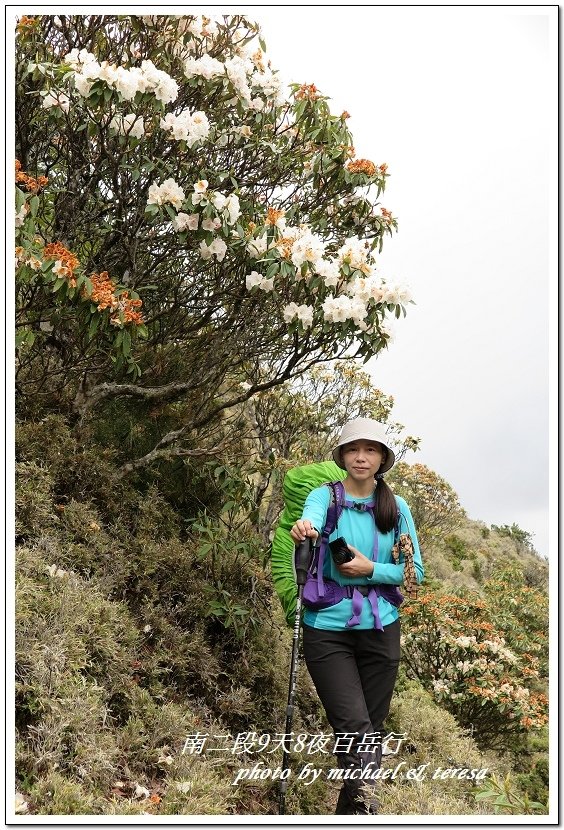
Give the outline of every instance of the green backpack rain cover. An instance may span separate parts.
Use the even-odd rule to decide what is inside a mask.
[[[295,544],[290,534],[290,529],[297,520],[301,518],[305,501],[310,491],[327,482],[343,480],[347,475],[346,471],[330,461],[305,465],[289,470],[285,476],[283,486],[284,507],[272,541],[271,564],[274,586],[282,605],[288,625],[293,627],[294,623],[297,591],[293,565]]]

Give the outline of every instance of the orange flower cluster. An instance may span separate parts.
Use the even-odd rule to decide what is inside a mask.
[[[76,280],[74,276],[74,271],[80,264],[78,258],[64,247],[60,242],[46,244],[43,250],[43,255],[44,259],[52,259],[56,260],[53,270],[59,277],[63,277],[67,279],[71,287],[76,287]]]
[[[274,226],[278,220],[278,219],[282,218],[285,214],[285,210],[278,210],[274,208],[269,207],[267,211],[267,215],[266,217],[265,224]]]
[[[485,698],[491,698],[495,696],[496,692],[492,689],[480,687],[476,685],[469,685],[469,692]]]
[[[294,239],[290,237],[282,237],[277,241],[276,246],[280,251],[281,257],[284,259],[290,259],[292,251],[292,247],[294,242]]]
[[[388,222],[392,221],[392,214],[390,211],[383,207],[381,207],[381,211],[384,219]]]
[[[263,54],[261,49],[251,55],[251,59],[256,68],[261,72],[265,73],[265,69],[263,59]]]
[[[17,158],[15,161],[15,178],[16,184],[22,184],[28,192],[38,193],[48,182],[48,178],[44,176],[40,176],[36,179],[28,175],[21,170],[21,163]]]
[[[298,90],[295,95],[296,100],[307,99],[311,101],[315,100],[320,96],[314,83],[309,85],[303,83]]]
[[[27,30],[31,29],[36,26],[38,22],[38,18],[29,16],[23,15],[18,22],[16,29],[20,34],[26,34]]]
[[[376,174],[377,170],[376,165],[372,161],[365,159],[360,159],[353,161],[349,162],[347,169],[352,173],[362,173],[368,176],[372,176]]]
[[[142,300],[129,298],[129,292],[124,291],[118,297],[115,293],[116,285],[108,276],[108,272],[104,271],[99,274],[93,273],[90,277],[93,287],[90,297],[85,291],[83,295],[96,304],[99,312],[109,308],[112,313],[110,323],[115,326],[121,326],[131,323],[141,325],[144,321],[142,314],[135,310],[142,306]]]
[[[341,117],[340,115],[341,120],[345,120],[349,118],[350,118],[350,112],[349,114],[346,110],[342,112]]]

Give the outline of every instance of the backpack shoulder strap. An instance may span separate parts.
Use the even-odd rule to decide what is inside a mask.
[[[326,519],[326,523],[322,535],[327,538],[336,528],[345,503],[345,493],[342,481],[333,481],[326,484],[330,491],[330,500]]]

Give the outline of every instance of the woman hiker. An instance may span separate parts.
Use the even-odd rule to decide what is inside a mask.
[[[358,418],[345,424],[332,455],[337,465],[346,470],[344,489],[325,485],[312,490],[306,500],[301,519],[294,524],[290,532],[296,545],[308,537],[315,541],[325,531],[328,511],[335,498],[345,498],[337,525],[328,537],[329,543],[343,536],[352,559],[336,566],[328,546],[322,564],[322,593],[332,585],[336,604],[308,603],[304,592],[303,645],[306,664],[335,735],[335,750],[338,766],[351,777],[344,778],[336,809],[337,814],[377,813],[377,802],[371,795],[371,779],[360,775],[370,765],[371,772],[381,765],[383,724],[388,713],[397,675],[400,656],[400,628],[398,606],[402,598],[397,588],[404,579],[404,563],[394,564],[391,550],[399,533],[410,535],[413,551],[413,565],[406,560],[410,567],[410,577],[420,584],[424,573],[416,532],[410,510],[404,499],[395,496],[382,477],[395,464],[395,454],[389,445],[385,425],[368,418]]]

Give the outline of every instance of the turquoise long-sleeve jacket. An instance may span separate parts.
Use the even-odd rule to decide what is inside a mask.
[[[337,527],[329,537],[330,542],[340,536],[374,562],[372,576],[350,578],[342,575],[335,566],[328,548],[325,555],[323,571],[324,578],[329,578],[340,584],[372,585],[381,584],[401,586],[403,579],[403,563],[395,564],[392,558],[392,549],[394,541],[394,530],[384,534],[377,529],[371,512],[343,508]],[[303,620],[304,624],[318,629],[333,630],[347,629],[347,621],[352,617],[352,599],[345,598],[335,605],[318,611],[306,609]],[[307,519],[321,533],[324,527],[330,502],[330,488],[322,485],[310,492],[304,505],[302,519]],[[425,574],[415,527],[409,507],[403,498],[395,496],[400,513],[399,533],[410,533],[413,545],[413,558],[417,583],[421,582]],[[397,608],[384,598],[378,597],[378,611],[383,627],[392,623],[399,617]],[[369,599],[364,597],[359,623],[353,630],[374,628],[374,616]],[[359,498],[355,496],[353,501],[368,503],[373,497]],[[376,540],[377,552],[373,557]]]

